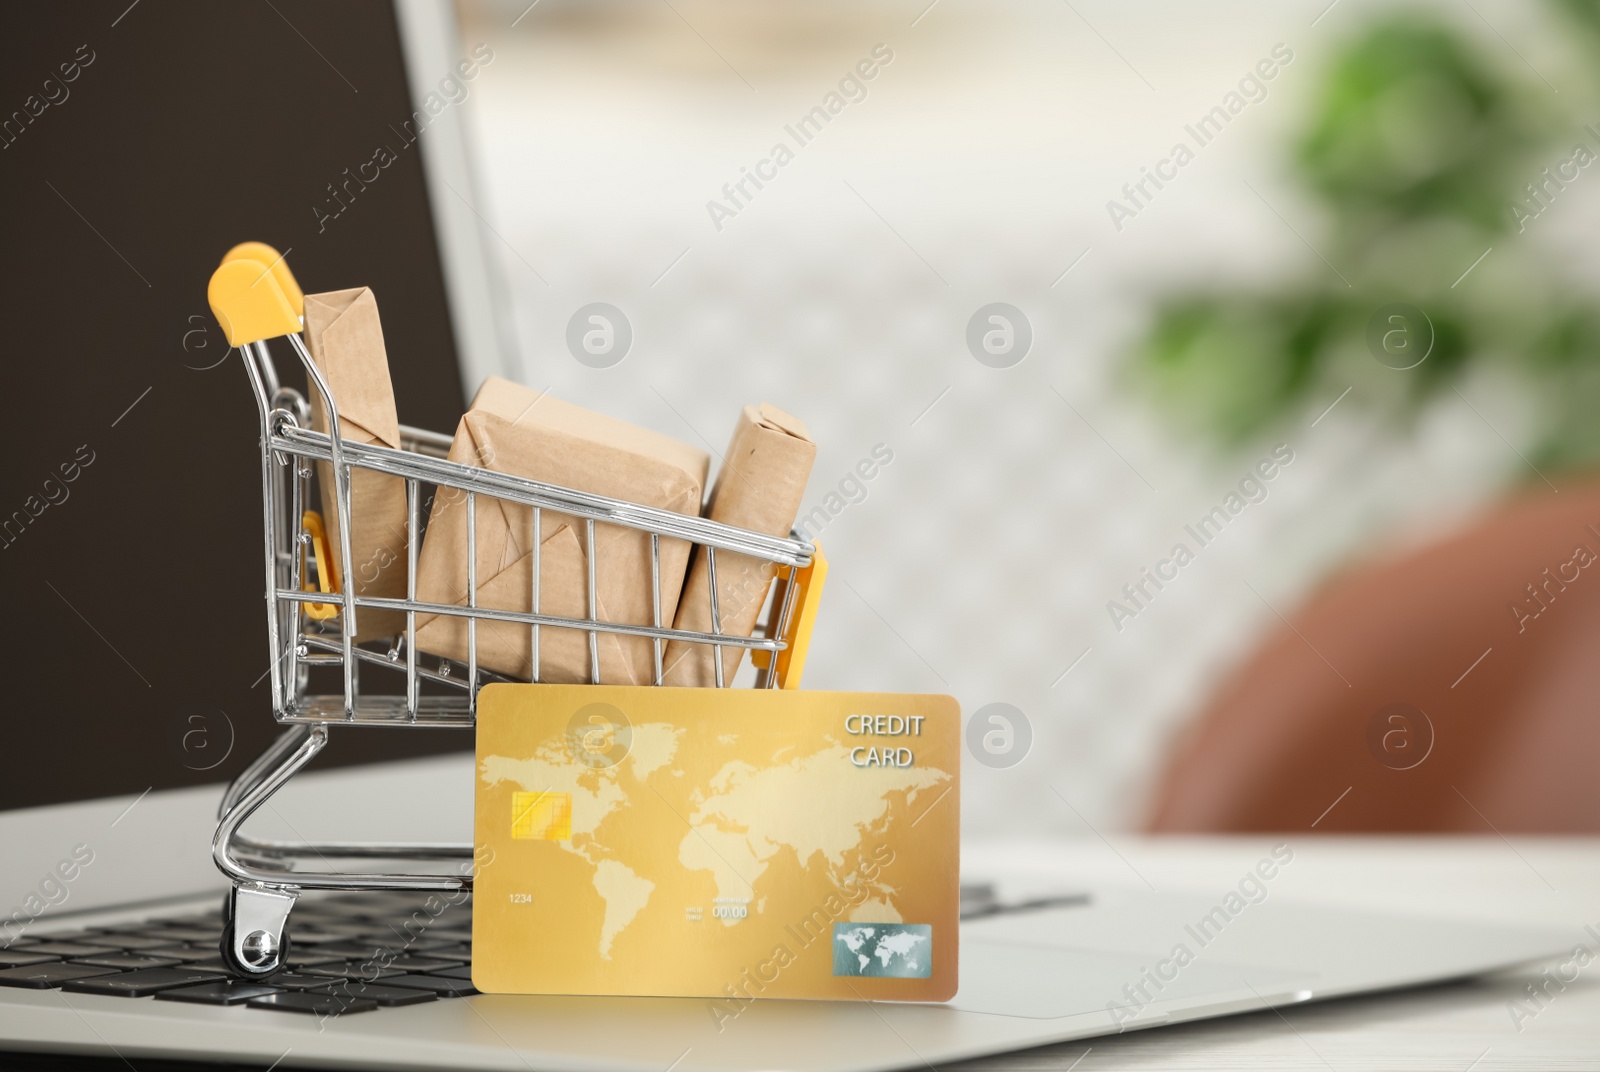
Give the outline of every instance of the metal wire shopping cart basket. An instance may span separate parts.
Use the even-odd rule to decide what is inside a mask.
[[[244,977],[266,977],[285,965],[287,919],[302,890],[470,891],[471,844],[304,842],[257,839],[240,833],[240,826],[326,746],[332,726],[472,727],[479,685],[503,678],[477,666],[476,630],[480,620],[520,624],[530,629],[536,681],[540,630],[579,630],[589,637],[591,681],[601,680],[596,640],[604,632],[648,638],[654,646],[654,684],[661,685],[663,648],[669,640],[712,646],[717,685],[723,685],[722,648],[749,648],[758,667],[757,687],[796,687],[825,565],[812,543],[800,537],[778,538],[693,517],[448,461],[449,436],[402,426],[402,450],[365,444],[341,437],[338,403],[301,339],[303,298],[280,255],[257,242],[232,249],[212,277],[207,295],[230,345],[240,351],[260,417],[266,614],[273,713],[288,729],[235,779],[223,796],[212,848],[215,862],[231,882],[221,946],[224,962]],[[537,557],[529,612],[479,608],[475,556],[478,499],[530,507],[536,534],[542,510],[582,521],[587,553],[588,617],[570,618],[539,613]],[[353,577],[350,535],[352,472],[365,470],[404,479],[407,514],[405,598],[365,597],[332,579]],[[416,599],[421,507],[430,488],[464,495],[468,537],[466,605],[428,604]],[[596,613],[595,530],[610,524],[649,534],[655,607],[650,625],[607,620]],[[704,549],[709,574],[710,634],[676,629],[663,622],[660,601],[660,540],[685,540]],[[777,580],[767,620],[755,636],[723,634],[717,601],[716,556],[720,550],[770,562]],[[455,615],[467,621],[469,659],[464,666],[419,653],[414,643],[419,615]],[[287,342],[326,405],[327,434],[311,429],[305,397],[279,381],[267,341]],[[328,547],[308,506],[314,463],[326,463],[338,515],[337,546]],[[356,617],[368,608],[404,613],[406,629],[385,643],[357,645]],[[454,872],[384,873],[330,871],[329,860],[455,864]],[[398,695],[363,692],[363,667],[404,680]],[[343,679],[338,693],[310,693],[312,672],[320,666]]]

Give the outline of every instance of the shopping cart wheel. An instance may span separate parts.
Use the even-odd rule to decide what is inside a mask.
[[[275,889],[255,884],[234,886],[226,900],[220,953],[225,965],[235,974],[245,978],[263,979],[281,970],[285,964],[290,944],[287,928],[288,917],[296,899],[298,890]]]

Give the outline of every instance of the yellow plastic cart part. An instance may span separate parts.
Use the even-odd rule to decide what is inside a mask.
[[[319,512],[307,509],[302,516],[302,526],[310,537],[317,567],[318,587],[313,588],[305,568],[304,547],[301,551],[301,570],[303,591],[319,591],[328,594],[338,594],[340,589],[334,557]],[[331,603],[304,603],[303,607],[308,617],[317,620],[327,620],[337,615],[341,606]]]
[[[799,570],[794,580],[796,590],[785,640],[787,646],[777,654],[778,687],[784,689],[799,689],[828,569],[828,564],[820,544],[814,544],[814,552],[811,564]],[[764,669],[768,664],[770,656],[766,651],[754,651],[751,659],[757,667]]]
[[[304,294],[290,270],[284,257],[274,248],[262,242],[244,242],[235,246],[222,257],[222,264],[237,260],[250,260],[257,261],[267,266],[297,316],[303,317]]]
[[[301,321],[268,266],[259,261],[248,259],[236,259],[222,264],[212,273],[207,292],[208,302],[230,345],[240,347],[261,340],[295,334],[301,330]]]

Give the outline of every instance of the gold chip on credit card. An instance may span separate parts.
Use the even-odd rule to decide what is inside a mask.
[[[726,1016],[754,997],[942,1001],[955,995],[958,968],[960,711],[952,697],[772,690],[497,684],[483,688],[478,701],[473,984],[486,993],[702,996],[726,1005]]]
[[[539,839],[563,841],[571,839],[571,794],[554,792],[513,792],[512,797],[511,837],[515,839]]]

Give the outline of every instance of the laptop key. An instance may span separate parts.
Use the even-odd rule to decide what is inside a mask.
[[[188,926],[168,926],[148,932],[154,936],[177,942],[207,943],[215,945],[221,941],[221,927],[207,928]]]
[[[358,936],[362,932],[356,929],[336,926],[323,927],[319,924],[311,926],[299,926],[298,921],[293,933],[293,941],[298,945],[316,947],[327,943],[346,942]]]
[[[283,992],[252,999],[247,1002],[247,1007],[285,1010],[325,1016],[335,1016],[374,1010],[379,1007],[376,1001],[348,998],[342,998],[323,992],[301,992]]]
[[[143,934],[155,927],[165,925],[160,921],[152,921],[147,920],[138,922],[110,925],[94,928],[94,932],[104,934]]]
[[[381,943],[373,942],[344,940],[317,945],[315,949],[317,954],[349,958],[369,958],[383,952],[385,948]],[[291,932],[291,940],[297,940]]]
[[[109,952],[98,955],[85,956],[72,958],[75,963],[126,970],[135,970],[171,967],[181,963],[179,959],[148,956],[138,954]]]
[[[343,979],[375,981],[408,973],[399,970],[383,968],[372,962],[346,961],[305,968],[304,974],[326,977],[332,979]]]
[[[42,941],[54,943],[83,944],[87,945],[113,947],[115,942],[107,935],[103,933],[80,928],[67,931],[57,931],[40,937]]]
[[[207,912],[159,920],[149,921],[146,926],[181,927],[213,927],[220,930],[221,924],[221,909],[214,909]]]
[[[50,954],[35,953],[30,950],[23,949],[14,951],[10,950],[0,950],[0,967],[14,967],[58,961],[63,958]]]
[[[347,940],[353,944],[361,944],[376,948],[381,948],[399,953],[418,950],[424,944],[438,945],[444,943],[437,941],[429,941],[417,935],[396,932],[392,930],[370,930]]]
[[[218,956],[216,946],[205,946],[185,944],[168,944],[146,948],[139,951],[142,955],[170,958],[185,962],[196,962]]]
[[[438,938],[430,935],[425,938],[395,946],[397,951],[407,955],[418,955],[442,959],[459,959],[464,955],[464,951],[470,948],[470,944],[453,940]]]
[[[393,959],[385,966],[407,972],[430,972],[442,969],[461,966],[464,962],[458,959],[449,959],[418,956],[401,956]]]
[[[141,951],[169,944],[173,941],[165,936],[155,937],[144,934],[120,933],[110,933],[91,937],[89,941],[103,942],[120,950],[133,951]]]
[[[76,958],[112,954],[117,950],[107,945],[94,945],[72,942],[41,941],[29,947],[29,952]]]
[[[466,996],[478,993],[470,981],[439,976],[408,974],[385,979],[383,985],[397,987],[406,987],[429,990],[441,997]]]
[[[0,969],[0,985],[38,989],[50,989],[72,980],[115,974],[115,969],[59,962]]]
[[[212,979],[207,982],[160,991],[154,995],[157,1000],[167,1000],[192,1003],[218,1005],[229,1005],[242,1004],[256,998],[287,992],[273,986],[234,979]]]
[[[197,969],[213,970],[223,974],[232,975],[232,970],[222,959],[219,955],[213,955],[203,959],[189,962],[188,966]]]
[[[335,981],[327,977],[284,971],[270,977],[265,981],[270,985],[285,990],[305,990],[325,988]]]
[[[427,974],[449,979],[466,980],[471,981],[471,965],[462,965],[457,967],[434,970]]]
[[[380,984],[360,982],[340,982],[324,993],[351,1000],[371,1000],[382,1006],[399,1006],[424,1003],[438,999],[438,995],[426,990],[396,987]]]
[[[104,994],[131,997],[145,997],[167,989],[215,980],[215,976],[207,973],[161,968],[155,968],[92,978],[72,980],[64,983],[62,989],[74,992]]]

